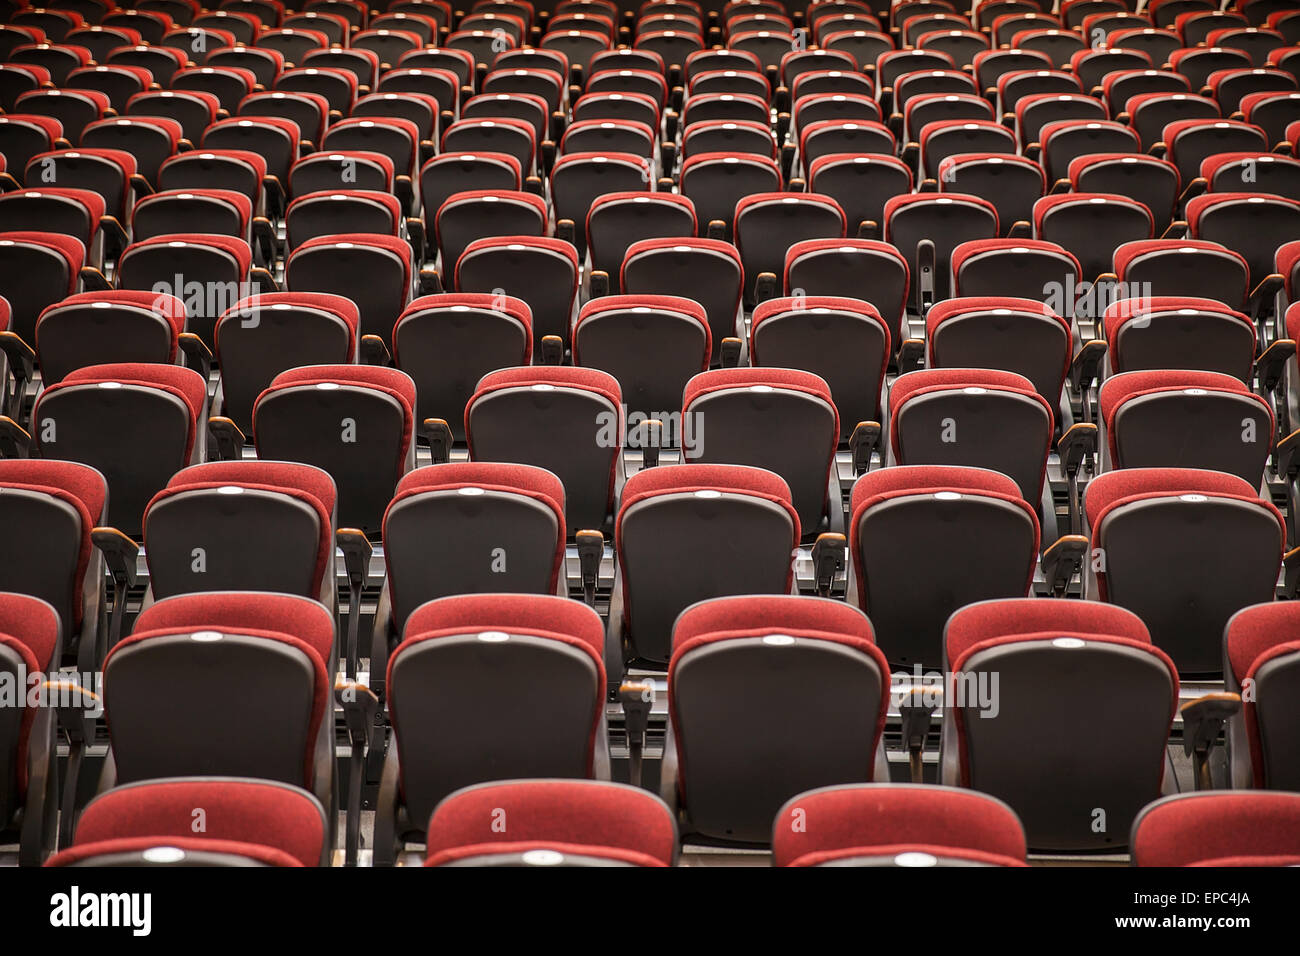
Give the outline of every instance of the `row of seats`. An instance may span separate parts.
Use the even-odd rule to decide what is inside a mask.
[[[890,443],[882,467],[861,471],[843,508],[836,452],[842,432],[828,385],[817,376],[792,370],[718,369],[691,378],[680,415],[694,438],[685,464],[663,464],[626,475],[621,395],[612,376],[582,369],[529,367],[493,371],[480,382],[465,413],[471,460],[415,468],[414,387],[400,371],[367,366],[307,367],[279,375],[255,406],[259,460],[202,461],[202,378],[174,365],[92,366],[44,392],[36,407],[44,459],[0,460],[2,486],[40,486],[51,497],[75,496],[84,509],[63,540],[73,554],[95,534],[133,570],[142,531],[152,597],[215,588],[284,590],[331,602],[330,553],[337,534],[382,542],[389,581],[407,574],[422,582],[394,604],[401,618],[424,599],[462,591],[564,592],[560,558],[567,540],[615,541],[610,637],[636,660],[666,662],[671,621],[690,600],[722,593],[781,593],[792,587],[791,550],[813,545],[818,592],[830,595],[847,560],[847,600],[870,611],[894,662],[935,664],[946,615],[970,600],[1030,593],[1039,565],[1049,590],[1062,595],[1081,568],[1083,593],[1135,609],[1181,669],[1213,679],[1222,673],[1219,634],[1232,611],[1273,595],[1287,548],[1289,522],[1259,489],[1273,440],[1272,409],[1228,374],[1171,370],[1117,373],[1103,387],[1104,467],[1058,516],[1046,472],[1053,441],[1053,409],[1026,378],[1006,372],[933,369],[900,375],[891,391]],[[21,498],[5,511],[49,553],[14,570],[19,580],[65,610],[82,584],[49,572],[66,560],[43,529],[52,519]],[[676,545],[696,539],[696,522],[706,520],[713,532],[693,546],[699,578],[681,581]],[[442,529],[457,545],[432,557],[428,541]],[[415,509],[411,498],[447,498],[442,508]],[[501,493],[465,505],[466,487]],[[241,486],[275,495],[232,499]],[[762,517],[752,512],[753,498],[769,501]],[[1144,507],[1158,499],[1179,506],[1171,510]]]
[[[1024,826],[1017,853],[1121,850],[1150,802],[1177,791],[1167,744],[1179,700],[1179,673],[1134,613],[1097,602],[1014,599],[971,603],[950,616],[945,629],[945,687],[929,689],[944,698],[939,781],[1004,800]],[[797,793],[829,783],[885,781],[884,728],[891,697],[888,663],[865,614],[838,601],[792,595],[743,595],[696,602],[676,618],[667,681],[670,716],[660,793],[689,841],[764,847],[771,839],[778,861],[788,853],[780,824]],[[143,611],[134,631],[107,654],[101,696],[111,740],[99,798],[82,811],[72,847],[105,839],[99,807],[134,805],[160,781],[189,775],[257,778],[274,794],[307,789],[297,799],[320,816],[338,807],[329,686],[336,644],[332,616],[317,602],[289,595],[210,592],[162,599]],[[437,825],[450,793],[504,776],[609,779],[602,622],[591,608],[555,595],[466,594],[429,601],[413,611],[387,667],[386,704],[395,735],[385,760],[375,824],[375,861],[392,864],[408,839],[420,839],[431,814]],[[1296,790],[1294,732],[1300,651],[1293,640],[1300,604],[1261,604],[1236,613],[1225,631],[1233,686],[1256,685],[1228,730],[1230,760],[1260,788]],[[53,709],[28,709],[17,739],[17,800],[26,799],[23,828],[53,827],[46,803],[56,789]],[[0,654],[19,673],[42,673],[59,654],[58,614],[39,599],[10,594],[0,600],[6,632]],[[1199,747],[1209,744],[1191,706],[1183,706],[1184,734]],[[371,699],[366,688],[343,683],[336,690],[346,712],[352,700]],[[235,685],[247,707],[193,706],[193,701],[223,701]],[[898,797],[909,811],[924,812],[926,788]],[[1284,802],[1282,796],[1240,794],[1242,807]],[[316,835],[314,858],[332,847],[332,827]],[[261,805],[223,790],[249,812]],[[428,835],[429,858],[438,859],[439,841]],[[155,824],[159,815],[136,813],[133,818]],[[275,818],[255,812],[264,827]]]
[[[94,799],[82,818],[76,843],[50,860],[48,866],[86,867],[173,864],[216,866],[314,866],[326,863],[326,820],[320,805],[304,791],[263,781],[180,779],[122,787]],[[478,867],[664,867],[678,860],[677,824],[665,805],[647,792],[619,784],[540,779],[476,785],[447,796],[435,809],[428,826],[425,866]],[[953,788],[879,784],[815,789],[792,797],[774,818],[772,838],[773,866],[836,867],[1025,866],[1024,830],[1014,812],[997,798]],[[1204,793],[1165,797],[1144,808],[1132,825],[1133,864],[1139,866],[1284,866],[1300,864],[1300,799],[1294,794]],[[190,830],[190,807],[209,807],[207,833],[196,837]]]
[[[140,798],[156,777],[250,777],[308,789],[329,819],[344,809],[347,860],[356,860],[363,781],[379,787],[373,859],[393,863],[452,791],[503,777],[611,777],[607,705],[621,701],[633,781],[638,781],[654,675],[666,676],[669,708],[661,791],[685,840],[767,846],[781,804],[809,788],[888,780],[883,731],[896,707],[914,782],[921,780],[932,714],[941,707],[938,781],[998,796],[1024,821],[1018,852],[1119,851],[1140,808],[1177,787],[1167,744],[1180,731],[1200,788],[1213,786],[1212,748],[1226,723],[1231,785],[1292,790],[1293,604],[1300,568],[1294,528],[1300,199],[1295,19],[1259,0],[1223,12],[1193,0],[1131,12],[1118,0],[1039,4],[994,0],[961,12],[942,0],[818,3],[796,12],[768,0],[745,0],[708,13],[688,0],[657,0],[626,16],[600,0],[569,0],[548,16],[519,0],[485,0],[463,15],[417,0],[373,14],[346,0],[311,2],[300,18],[270,0],[229,2],[211,19],[186,0],[145,0],[131,13],[25,11],[0,30],[0,295],[6,384],[0,444],[0,507],[31,557],[0,572],[22,613],[6,667],[44,673],[62,705],[15,718],[16,799],[1,814],[27,862],[86,839],[76,777],[104,708],[111,756],[95,789]],[[259,701],[247,713],[186,708],[234,685]],[[55,723],[71,742],[62,795],[53,784]],[[1223,681],[1223,692],[1179,706],[1180,681]],[[349,744],[348,794],[338,786],[337,719]],[[899,700],[890,668],[916,672]],[[363,634],[363,595],[375,599],[373,629]]]

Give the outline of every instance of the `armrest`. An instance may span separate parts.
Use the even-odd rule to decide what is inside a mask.
[[[860,239],[876,241],[879,237],[879,224],[873,220],[864,220],[859,223],[856,236]]]
[[[114,584],[108,650],[115,646],[120,638],[123,618],[129,590],[137,583],[137,561],[140,549],[138,544],[119,530],[109,527],[94,527],[91,533],[92,543],[103,555]]]
[[[1102,361],[1106,354],[1108,346],[1104,340],[1094,339],[1083,344],[1071,363],[1068,378],[1072,390],[1079,392],[1093,384],[1098,378]]]
[[[1196,774],[1196,790],[1213,790],[1213,782],[1209,758],[1227,719],[1241,712],[1242,700],[1239,694],[1222,692],[1209,694],[1181,705],[1179,709],[1183,719],[1183,741],[1185,754],[1193,758]]]
[[[1081,422],[1071,426],[1056,444],[1061,468],[1067,479],[1068,485],[1069,514],[1072,532],[1078,533],[1082,527],[1079,487],[1079,473],[1085,459],[1095,455],[1098,448],[1099,435],[1097,426],[1090,422]]]
[[[35,358],[34,350],[16,333],[3,330],[0,334],[0,349],[7,357],[10,369],[16,384],[15,397],[21,396],[26,383],[33,378]],[[0,389],[3,389],[4,383],[0,383]]]
[[[1097,452],[1099,435],[1097,425],[1090,423],[1076,423],[1065,432],[1056,444],[1062,470],[1068,475],[1077,473],[1085,457]]]
[[[271,272],[265,268],[257,267],[252,267],[249,273],[250,281],[258,286],[261,292],[275,292],[279,291],[279,286]]]
[[[29,458],[32,442],[31,435],[8,416],[0,416],[0,458],[13,459]]]
[[[551,366],[558,366],[563,364],[564,350],[563,340],[557,335],[544,335],[540,343],[540,356],[542,365]]]
[[[710,220],[707,226],[706,234],[707,238],[722,241],[726,239],[726,223],[722,220]]]
[[[815,583],[818,596],[830,598],[836,575],[846,567],[847,542],[844,535],[837,533],[823,533],[818,536],[812,548],[811,556],[814,568]],[[832,502],[833,506],[839,507],[838,502]]]
[[[1185,208],[1187,202],[1205,193],[1208,189],[1208,181],[1203,177],[1195,177],[1185,188],[1176,203],[1175,208]]]
[[[128,245],[129,240],[126,232],[115,216],[103,215],[100,220],[99,227],[105,242],[105,258],[115,261],[120,253]]]
[[[1189,233],[1189,227],[1187,222],[1183,220],[1174,220],[1159,238],[1166,239],[1175,239],[1186,238]]]
[[[275,259],[276,240],[274,228],[268,218],[264,216],[254,216],[251,223],[251,232],[255,250],[258,254],[262,266],[269,266]]]
[[[1029,222],[1022,220],[1017,220],[1012,226],[1008,233],[1007,238],[1018,239],[1027,239],[1032,238],[1032,227]]]
[[[933,715],[942,699],[942,688],[926,686],[912,686],[902,694],[898,704],[901,721],[902,742],[909,756],[911,782],[917,784],[924,783],[924,747],[932,722]]]
[[[1296,547],[1285,553],[1283,557],[1284,580],[1283,595],[1284,599],[1295,599],[1300,588],[1300,547]]]
[[[755,282],[755,291],[754,300],[756,305],[777,297],[779,289],[779,279],[773,272],[763,272],[758,275]]]
[[[645,419],[639,427],[639,442],[642,453],[642,469],[658,466],[664,429],[662,419]]]
[[[555,227],[555,238],[576,246],[576,225],[574,221],[566,218],[558,220]]]
[[[1265,393],[1273,392],[1282,381],[1287,363],[1297,354],[1297,343],[1291,339],[1280,339],[1273,342],[1256,361],[1255,368],[1259,376],[1260,385]]]
[[[336,542],[343,555],[349,586],[348,624],[344,656],[345,662],[345,672],[349,681],[356,680],[359,651],[360,598],[368,575],[373,548],[363,531],[353,528],[341,528],[336,533]]]
[[[377,731],[376,716],[379,712],[379,699],[368,687],[353,680],[337,682],[334,689],[335,700],[342,709],[350,740],[350,759],[348,795],[345,808],[345,866],[356,866],[360,843],[361,799],[364,769],[370,750],[377,745],[382,746],[382,738]]]
[[[394,177],[393,193],[400,203],[406,214],[410,215],[416,213],[415,198],[415,191],[411,176],[403,174]]]
[[[1260,318],[1268,314],[1272,309],[1276,295],[1285,287],[1285,278],[1279,274],[1274,273],[1265,277],[1250,294],[1246,312],[1253,317],[1258,324]]]
[[[140,548],[136,542],[118,529],[106,526],[92,528],[91,537],[93,545],[104,554],[105,560],[115,581],[122,580],[127,587],[135,586],[137,576],[136,562]]]
[[[594,608],[600,562],[604,552],[604,536],[599,530],[584,529],[577,531],[575,537],[579,561],[581,579],[585,603]]]
[[[221,416],[215,416],[208,419],[208,429],[215,442],[220,460],[227,460],[236,461],[242,458],[243,449],[246,443],[246,438],[241,429],[229,418]]]
[[[206,385],[210,374],[212,359],[212,353],[197,333],[183,332],[178,335],[178,346],[185,356],[189,367],[199,372],[202,376]]]
[[[130,176],[129,183],[132,191],[136,199],[149,196],[153,194],[154,190],[143,176],[137,173]]]
[[[419,294],[422,296],[442,294],[443,290],[440,273],[435,265],[426,265],[419,270],[418,278]]]
[[[109,291],[114,288],[100,270],[92,266],[84,266],[80,269],[78,277],[84,291]]]
[[[926,345],[923,339],[907,338],[900,343],[898,357],[898,370],[900,375],[922,368],[924,364]]]
[[[629,781],[632,786],[641,786],[642,760],[646,728],[655,697],[655,688],[652,680],[647,679],[635,681],[626,680],[620,685],[619,696],[624,716],[629,756]]]
[[[1072,185],[1069,179],[1057,179],[1047,194],[1052,196],[1066,194],[1071,191]]]
[[[743,341],[739,337],[730,336],[724,338],[720,345],[720,360],[722,368],[733,368],[738,367],[743,346]]]
[[[1064,598],[1071,579],[1080,569],[1089,549],[1089,539],[1081,534],[1069,534],[1061,537],[1043,552],[1040,563],[1045,579],[1053,595]]]
[[[262,183],[266,207],[270,215],[274,218],[281,218],[286,208],[286,193],[278,177],[271,175],[266,175]]]
[[[589,300],[608,296],[610,293],[610,278],[607,272],[600,270],[595,270],[590,273],[589,280]]]
[[[929,239],[922,239],[917,243],[916,254],[918,271],[917,278],[917,311],[923,318],[927,313],[935,301],[936,291],[936,254],[934,242]]]
[[[453,440],[452,433],[448,424],[445,420],[437,418],[429,418],[422,422],[421,429],[430,446],[433,464],[445,463],[449,461]]]
[[[872,454],[878,450],[882,434],[881,424],[873,421],[858,422],[850,436],[849,445],[853,469],[855,477],[865,474],[870,469]]]
[[[410,216],[405,219],[406,233],[417,263],[422,262],[426,252],[426,232],[423,219],[415,216]]]
[[[359,352],[361,364],[372,366],[387,366],[391,360],[391,354],[383,339],[379,336],[372,334],[361,336]]]

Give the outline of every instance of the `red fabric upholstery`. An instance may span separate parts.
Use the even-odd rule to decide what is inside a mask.
[[[167,320],[172,327],[174,335],[178,335],[185,330],[186,310],[183,302],[172,295],[141,290],[113,290],[76,293],[50,306],[42,312],[41,318],[53,310],[76,305],[91,305],[98,303],[119,304],[148,309]],[[39,324],[38,320],[38,343],[39,339]]]
[[[910,284],[910,269],[907,259],[892,243],[852,238],[840,239],[819,239],[799,241],[789,246],[786,255],[783,279],[783,287],[790,292],[790,273],[794,264],[802,257],[820,253],[852,250],[866,257],[886,257],[902,268],[904,285],[899,295],[900,305],[897,315],[882,316],[889,325],[892,339],[897,340],[900,334],[902,318],[905,312]],[[883,277],[883,270],[875,270],[864,267],[864,274],[871,274],[875,282]]]
[[[705,309],[692,299],[668,295],[616,295],[590,299],[581,309],[574,327],[574,362],[579,361],[578,339],[577,334],[583,323],[604,312],[645,309],[669,312],[685,315],[701,327],[704,335],[704,342],[701,358],[701,371],[707,370],[712,349],[712,335]]]
[[[881,685],[879,704],[873,743],[878,743],[883,732],[890,702],[890,673],[887,658],[876,645],[870,623],[862,613],[846,604],[830,600],[785,594],[781,595],[751,595],[714,599],[684,610],[674,627],[668,675],[670,721],[676,729],[676,741],[679,764],[679,788],[686,772],[684,748],[685,731],[677,716],[675,673],[682,660],[701,647],[720,642],[778,634],[805,640],[830,642],[850,648],[869,658],[879,674]]]
[[[275,492],[306,503],[316,514],[320,530],[317,559],[312,578],[314,588],[318,590],[333,556],[333,516],[336,500],[336,490],[333,481],[327,473],[313,466],[295,463],[253,460],[207,462],[182,469],[151,500],[145,509],[144,522],[144,541],[147,555],[149,512],[161,501],[188,491],[210,490],[232,485],[254,490]]]
[[[876,504],[890,499],[918,495],[933,495],[944,492],[993,498],[1018,506],[1030,520],[1034,528],[1033,551],[1036,557],[1039,543],[1040,527],[1035,509],[1024,500],[1015,481],[1006,475],[985,469],[943,465],[898,465],[869,472],[858,479],[853,488],[850,509],[850,554],[861,556],[860,524],[867,511]],[[866,594],[864,564],[860,559],[853,562],[859,594]],[[1026,593],[1031,585],[1035,561],[1032,555],[1027,561]]]
[[[1002,802],[984,794],[947,787],[871,784],[818,789],[796,796],[778,813],[773,830],[773,864],[777,866],[811,866],[838,857],[858,855],[892,855],[909,850],[1023,867],[1027,850],[1023,830],[1014,812]]]
[[[357,333],[360,321],[358,308],[351,299],[336,294],[304,292],[271,292],[241,299],[217,323],[214,331],[216,351],[220,355],[221,329],[228,317],[240,320],[248,315],[250,309],[272,309],[281,304],[325,311],[337,317],[346,325],[348,332],[348,342],[347,357],[351,357],[355,351]]]
[[[397,469],[402,471],[413,432],[416,395],[414,382],[406,373],[394,368],[362,365],[321,365],[296,368],[279,373],[258,397],[254,404],[254,429],[256,425],[257,410],[263,400],[272,392],[291,387],[320,385],[328,383],[374,389],[392,396],[402,408],[404,424],[402,437],[397,450]]]
[[[401,202],[395,195],[371,190],[355,190],[334,189],[323,191],[319,191],[297,196],[289,204],[286,214],[291,214],[296,206],[310,200],[318,200],[328,197],[342,197],[379,203],[388,212],[394,235],[396,235],[404,218]]]
[[[487,293],[442,293],[418,297],[409,303],[395,325],[393,349],[394,359],[398,358],[397,337],[396,329],[406,321],[425,312],[464,308],[489,310],[505,314],[520,324],[525,332],[525,341],[520,360],[521,366],[529,363],[533,349],[532,316],[530,307],[524,300],[510,296],[495,295]]]
[[[888,199],[883,210],[885,240],[890,241],[894,217],[912,205],[955,203],[969,207],[982,209],[991,217],[994,231],[998,230],[998,218],[996,208],[988,201],[979,197],[961,193],[948,192],[940,194],[924,194],[898,195]]]
[[[607,401],[618,411],[620,428],[623,424],[622,395],[617,380],[607,373],[595,369],[559,366],[536,366],[500,369],[485,375],[479,382],[474,393],[466,404],[465,425],[470,456],[474,457],[472,432],[469,423],[474,404],[483,396],[504,388],[526,388],[539,385],[585,390]],[[619,460],[616,455],[611,462],[607,492],[608,500],[613,501],[616,474]]]
[[[1300,202],[1275,195],[1244,192],[1226,192],[1224,193],[1208,193],[1191,199],[1187,204],[1186,217],[1193,234],[1197,234],[1202,226],[1201,220],[1206,213],[1218,205],[1240,203],[1255,203],[1287,208],[1300,220]]]
[[[960,286],[960,270],[965,263],[976,256],[991,252],[1000,252],[1015,255],[1025,254],[1024,252],[1055,255],[1073,266],[1076,283],[1081,278],[1081,271],[1077,257],[1056,243],[1042,240],[1028,239],[996,238],[964,241],[955,247],[951,255],[951,268]]]
[[[1114,254],[1114,264],[1118,278],[1125,279],[1129,266],[1139,257],[1158,252],[1175,252],[1188,249],[1230,254],[1240,261],[1244,277],[1247,273],[1247,265],[1245,259],[1233,250],[1227,249],[1218,243],[1194,239],[1157,239],[1141,240],[1123,243],[1116,248]],[[1144,301],[1155,302],[1162,301],[1167,297],[1153,297]],[[1201,302],[1206,302],[1214,300],[1195,300]]]
[[[227,843],[246,844],[277,851],[293,862],[276,865],[320,866],[323,850],[329,838],[319,804],[309,794],[287,785],[241,778],[205,779],[178,778],[120,787],[99,795],[88,804],[79,818],[73,845],[78,854],[50,863],[58,866],[92,853],[114,852],[105,841],[142,841],[139,847],[123,846],[117,851],[161,845],[174,846],[178,837],[193,842],[180,848],[216,852],[241,852],[219,848]],[[204,808],[206,829],[197,834],[193,829],[193,808]]]
[[[911,398],[946,391],[960,390],[971,387],[980,387],[988,390],[1019,395],[1034,401],[1043,408],[1053,429],[1055,418],[1052,405],[1038,393],[1031,382],[1022,375],[1002,370],[981,369],[940,368],[919,370],[897,377],[890,393],[890,426],[891,446],[897,459],[901,453],[899,416]],[[1046,462],[1045,456],[1039,480],[1040,486],[1045,474]]]
[[[995,312],[999,310],[1011,310],[1036,314],[1055,319],[1065,328],[1067,335],[1067,346],[1072,346],[1072,334],[1069,321],[1056,314],[1042,302],[1014,297],[958,297],[933,304],[926,316],[926,332],[927,352],[932,368],[935,360],[934,353],[936,334],[942,325],[953,318],[974,312]],[[1071,360],[1071,347],[1064,350],[1061,374],[1062,386]]]
[[[954,673],[964,673],[971,658],[989,649],[1010,644],[1033,643],[1047,643],[1063,638],[1074,638],[1096,645],[1104,644],[1141,651],[1157,659],[1167,670],[1170,681],[1170,709],[1169,718],[1171,726],[1178,707],[1179,678],[1175,665],[1165,652],[1153,645],[1148,638],[1136,638],[1083,631],[1070,632],[1054,627],[1048,630],[1028,633],[1002,634],[966,647],[959,654],[950,639],[946,650]],[[953,711],[962,781],[963,785],[969,785],[970,755],[966,746],[966,709],[958,707]],[[1163,774],[1161,769],[1152,782],[1152,790],[1158,790]]]
[[[761,205],[775,204],[790,201],[827,208],[837,213],[840,221],[840,231],[843,236],[846,220],[845,213],[837,201],[831,196],[807,192],[803,193],[768,192],[766,193],[751,193],[738,201],[735,211],[735,217],[738,222],[743,213]],[[738,233],[737,239],[738,243],[740,238]]]
[[[299,596],[258,592],[238,593],[200,593],[167,598],[150,605],[137,618],[132,638],[144,632],[174,632],[186,629],[209,629],[243,633],[251,628],[273,631],[292,636],[301,641],[318,655],[323,669],[334,648],[334,621],[332,615],[317,601]]]
[[[574,780],[526,780],[465,788],[445,798],[437,807],[428,824],[426,865],[434,866],[470,855],[517,852],[526,848],[557,849],[567,853],[584,853],[590,847],[596,855],[605,855],[611,851],[635,854],[659,865],[671,865],[676,856],[676,828],[671,814],[662,802],[645,790],[606,782]],[[504,832],[492,824],[504,810],[509,825]]]
[[[1272,440],[1274,413],[1270,402],[1254,393],[1242,382],[1234,376],[1215,372],[1173,369],[1157,369],[1142,371],[1125,372],[1108,377],[1099,391],[1099,408],[1106,427],[1112,460],[1118,460],[1118,437],[1115,426],[1115,417],[1126,402],[1142,396],[1167,392],[1181,392],[1186,389],[1199,389],[1211,392],[1236,394],[1250,398],[1259,404],[1267,414],[1270,425],[1268,440]]]
[[[0,646],[7,646],[21,657],[29,680],[32,675],[45,674],[60,663],[54,659],[54,652],[59,643],[60,623],[58,613],[46,602],[26,595],[3,593],[0,597]],[[28,757],[31,728],[39,709],[35,707],[22,707],[16,758],[17,782],[20,793],[25,793],[28,781]],[[28,692],[28,685],[22,685],[16,690],[22,700]],[[11,486],[9,481],[0,475],[0,487]]]
[[[240,161],[251,166],[259,183],[264,180],[267,172],[266,161],[261,155],[247,150],[229,149],[204,149],[199,151],[186,152],[166,159],[161,166],[159,175],[160,181],[164,172],[171,164],[192,161],[216,158],[223,158],[236,161]]]
[[[142,249],[179,243],[210,248],[215,253],[223,253],[234,258],[240,279],[248,275],[252,259],[252,252],[248,243],[241,238],[213,235],[178,233],[155,236],[139,242],[132,243],[122,254],[123,261]]]
[[[555,254],[567,261],[571,271],[572,279],[570,303],[577,294],[580,276],[580,266],[576,249],[573,244],[565,240],[539,236],[498,236],[475,239],[465,247],[455,265],[455,281],[458,289],[460,285],[460,273],[463,266],[473,255],[519,246],[539,252]]]
[[[86,239],[93,239],[105,210],[105,201],[99,193],[87,189],[73,188],[28,188],[8,193],[0,198],[53,196],[73,200],[85,208],[89,217],[89,228]]]
[[[275,848],[232,840],[204,839],[185,836],[171,837],[129,837],[75,845],[56,853],[42,865],[49,867],[59,867],[72,865],[97,857],[127,853],[137,853],[160,848],[177,849],[195,854],[204,853],[242,857],[268,866],[281,867],[297,867],[305,865],[294,857]]]
[[[1255,327],[1252,319],[1219,301],[1192,297],[1156,296],[1148,298],[1126,299],[1117,301],[1108,306],[1104,316],[1105,330],[1112,364],[1118,369],[1123,370],[1123,355],[1119,340],[1121,331],[1131,322],[1159,313],[1190,309],[1222,315],[1225,321],[1242,323],[1243,339],[1253,343]],[[1119,248],[1122,250],[1138,243],[1131,243]],[[1253,359],[1255,346],[1251,344],[1251,353]],[[1245,274],[1245,265],[1243,260],[1243,277]],[[1186,240],[1179,245],[1186,245]]]
[[[752,365],[759,365],[755,336],[760,326],[768,319],[793,312],[812,312],[825,309],[854,313],[876,324],[884,338],[879,380],[883,381],[889,357],[895,349],[890,326],[871,303],[858,299],[827,296],[797,296],[771,299],[757,305],[752,315],[749,346]]]
[[[411,613],[407,621],[405,638],[393,656],[400,654],[402,648],[416,642],[447,633],[463,633],[467,630],[502,630],[556,637],[589,653],[603,667],[604,627],[598,616],[586,604],[553,595],[505,594],[467,594],[443,598],[425,603]]]
[[[1280,513],[1271,503],[1262,501],[1254,488],[1240,478],[1229,474],[1198,469],[1168,468],[1130,468],[1104,473],[1089,484],[1085,498],[1085,508],[1096,546],[1098,531],[1101,523],[1110,511],[1119,506],[1141,498],[1198,494],[1246,501],[1268,510],[1275,515],[1285,535],[1285,526]]]
[[[587,744],[586,765],[590,773],[596,749],[596,735],[600,728],[606,684],[604,661],[604,626],[596,612],[583,603],[553,595],[513,594],[466,594],[429,601],[412,612],[408,618],[402,641],[389,659],[387,678],[389,709],[395,735],[400,735],[400,706],[402,684],[393,680],[394,669],[406,651],[419,644],[469,632],[504,631],[553,640],[588,654],[597,674],[592,690],[596,705]]]
[[[1247,679],[1254,678],[1261,666],[1278,657],[1300,652],[1300,607],[1287,600],[1245,608],[1229,619],[1225,634],[1225,652],[1236,686],[1242,687]],[[1264,756],[1254,695],[1243,698],[1243,710],[1251,752],[1251,762],[1254,785],[1259,788],[1265,787]]]
[[[79,282],[79,273],[84,263],[85,249],[79,239],[59,234],[24,231],[13,232],[0,232],[0,244],[9,243],[33,245],[48,249],[58,254],[65,262],[69,276],[68,294],[74,293]]]
[[[88,565],[92,547],[89,533],[103,518],[108,492],[106,481],[98,471],[86,465],[49,459],[0,459],[0,487],[20,488],[45,493],[68,503],[78,511],[82,524],[82,536],[75,576],[71,586],[73,594],[74,627],[79,627],[82,615],[82,581]]]
[[[206,400],[206,383],[197,372],[180,366],[151,363],[116,363],[90,366],[70,372],[63,380],[61,384],[112,382],[158,388],[176,395],[184,400],[191,414],[191,426],[195,427]]]
[[[1094,601],[1045,601],[1034,598],[1012,598],[977,602],[958,609],[950,618],[945,630],[946,661],[950,670],[959,658],[978,645],[1010,635],[1019,635],[1053,631],[1117,636],[1141,644],[1150,645],[1149,631],[1136,614],[1118,606]]]
[[[433,491],[449,491],[470,487],[531,498],[550,509],[555,518],[558,531],[550,580],[551,589],[555,588],[563,565],[566,534],[565,515],[565,490],[559,479],[551,472],[531,465],[490,462],[447,462],[433,466],[419,468],[405,474],[397,484],[392,501],[385,512],[383,526],[386,535],[389,517],[395,505],[408,498]],[[390,588],[395,588],[391,565],[389,569]]]
[[[496,855],[509,855],[522,854],[538,850],[557,852],[570,857],[580,857],[594,858],[641,867],[665,867],[670,865],[654,857],[632,850],[554,841],[535,840],[510,842],[495,844],[474,844],[442,850],[436,855],[427,857],[423,865],[427,867],[442,866],[464,860]]]
[[[241,236],[247,231],[253,210],[253,204],[249,197],[242,193],[226,189],[174,189],[161,191],[145,197],[138,201],[133,212],[133,219],[140,209],[152,203],[161,202],[171,199],[194,197],[220,201],[234,207],[239,215]]]
[[[1102,524],[1113,510],[1139,500],[1196,494],[1248,503],[1268,512],[1277,520],[1283,548],[1286,540],[1285,520],[1273,503],[1260,500],[1256,490],[1241,478],[1225,473],[1194,469],[1146,468],[1127,468],[1102,474],[1089,483],[1084,503],[1091,532],[1092,548],[1100,547]],[[1105,600],[1107,590],[1105,572],[1097,572],[1100,599]],[[1279,548],[1278,561],[1280,566],[1282,554]]]
[[[104,662],[106,707],[111,715],[111,667],[114,656],[126,649],[160,636],[204,630],[211,630],[269,640],[294,648],[305,656],[315,670],[313,698],[303,765],[304,786],[310,786],[314,775],[314,754],[318,730],[332,704],[331,689],[333,675],[329,671],[335,640],[334,620],[329,611],[317,601],[291,595],[256,592],[231,593],[213,592],[175,596],[158,602],[145,609],[137,618],[131,635],[122,639],[107,655]]]
[[[762,498],[783,508],[789,516],[792,527],[792,549],[798,546],[801,532],[799,521],[788,486],[778,475],[762,469],[733,465],[696,464],[664,465],[635,473],[625,484],[615,525],[615,548],[618,553],[622,553],[622,520],[628,510],[638,502],[661,495],[688,493],[705,490]],[[620,559],[618,563],[626,585],[626,567]],[[785,585],[790,584],[790,574]]]
[[[1164,799],[1148,807],[1135,821],[1132,848],[1133,862],[1139,866],[1184,866],[1248,856],[1300,856],[1300,795],[1284,792],[1246,791],[1242,792],[1203,792]]]
[[[1082,204],[1093,203],[1098,205],[1105,202],[1142,210],[1150,223],[1149,229],[1154,230],[1154,220],[1150,211],[1144,204],[1125,196],[1105,193],[1070,193],[1046,196],[1036,201],[1033,208],[1034,228],[1036,233],[1041,233],[1047,216],[1057,208]]]
[[[391,236],[357,233],[343,233],[329,236],[320,236],[307,240],[294,250],[294,256],[315,248],[332,247],[340,247],[347,244],[385,251],[396,256],[403,265],[403,288],[409,287],[411,275],[411,248],[409,242],[396,236]]]

